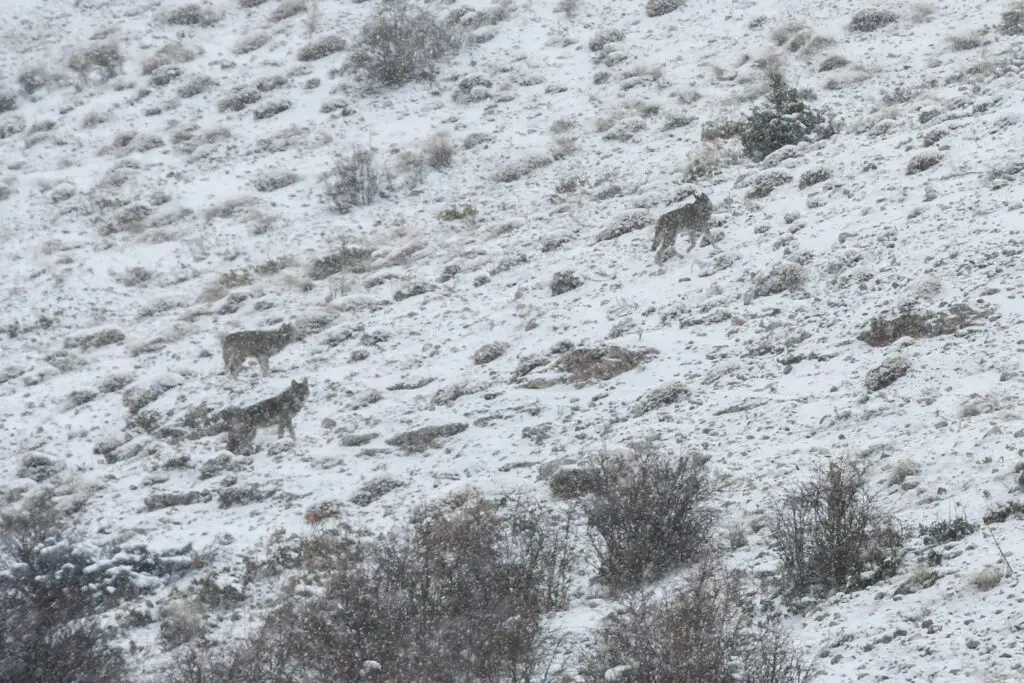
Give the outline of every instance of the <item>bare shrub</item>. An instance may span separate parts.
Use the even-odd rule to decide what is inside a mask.
[[[381,4],[372,18],[363,25],[352,49],[350,64],[362,72],[374,83],[385,86],[398,86],[414,80],[432,78],[441,59],[458,48],[460,41],[456,29],[441,20],[430,11],[411,0],[391,0]]]
[[[575,18],[579,10],[580,0],[558,0],[555,5],[553,12],[563,14],[567,19],[571,19]]]
[[[296,56],[297,60],[302,62],[315,61],[344,50],[346,46],[345,40],[339,36],[333,35],[325,35],[311,41],[300,48]]]
[[[297,15],[307,10],[307,0],[281,0],[278,4],[272,11],[269,16],[269,21],[274,23],[279,22]]]
[[[272,170],[261,173],[255,180],[253,184],[255,189],[259,192],[272,192],[291,185],[299,181],[302,178],[297,173],[283,170]]]
[[[431,136],[423,143],[422,148],[426,163],[432,168],[436,170],[444,169],[451,166],[454,156],[455,148],[450,134],[446,132],[440,132]]]
[[[719,174],[724,169],[739,162],[742,158],[742,154],[736,148],[720,141],[715,140],[710,142],[704,141],[694,150],[690,152],[681,170],[685,181],[690,182],[705,180]]]
[[[325,256],[313,260],[309,265],[307,271],[308,276],[314,280],[322,280],[338,273],[366,273],[369,269],[373,254],[373,249],[369,248],[343,246],[339,249]]]
[[[979,525],[971,522],[963,514],[944,520],[940,520],[932,524],[919,526],[919,532],[926,546],[930,546],[958,541],[969,536],[978,530]]]
[[[918,24],[924,23],[931,20],[935,10],[933,5],[928,2],[914,2],[909,5],[910,18],[913,23]]]
[[[1003,580],[1003,574],[1002,570],[996,567],[986,567],[971,576],[970,581],[973,586],[979,591],[984,592],[994,588]]]
[[[787,171],[773,168],[761,172],[748,179],[744,179],[743,186],[749,188],[745,196],[750,199],[761,199],[766,197],[773,193],[776,189],[790,183],[793,179],[792,175]]]
[[[732,119],[725,117],[721,117],[702,125],[701,132],[701,140],[706,141],[725,140],[741,136],[746,129],[746,122],[741,119]]]
[[[668,570],[695,560],[708,546],[716,516],[709,504],[713,491],[704,460],[691,457],[683,457],[673,462],[648,443],[632,445],[630,452],[617,454],[603,453],[594,465],[604,483],[586,504],[586,516],[600,563],[598,573],[600,580],[614,589],[629,589],[660,577]]]
[[[784,260],[774,264],[771,268],[755,277],[752,287],[747,293],[747,297],[751,300],[783,293],[798,291],[802,289],[807,279],[807,272],[804,266],[796,262],[788,260]]]
[[[624,40],[625,35],[620,29],[605,29],[594,34],[588,42],[588,46],[591,51],[598,52],[603,51],[606,45]]]
[[[238,112],[259,101],[262,97],[261,93],[255,88],[250,86],[244,86],[235,90],[223,98],[218,103],[218,111],[222,112],[227,111]]]
[[[849,60],[841,55],[831,55],[822,60],[817,71],[824,72],[833,71],[844,67],[849,64]]]
[[[907,478],[914,476],[920,473],[920,465],[916,462],[910,459],[904,459],[896,464],[890,473],[888,480],[888,484],[898,486],[903,484]]]
[[[816,167],[803,172],[800,177],[798,183],[798,188],[803,189],[816,185],[826,181],[832,177],[832,173],[830,169],[822,167]]]
[[[15,93],[3,90],[0,90],[0,113],[11,111],[17,108],[17,97]]]
[[[885,9],[868,8],[857,12],[853,15],[847,29],[853,32],[871,32],[888,25],[894,23],[898,20],[898,16],[895,12]]]
[[[1024,34],[1024,4],[1018,2],[1002,13],[1001,18],[1000,30],[1007,35],[1020,35]]]
[[[179,97],[186,99],[194,97],[207,91],[218,84],[213,78],[203,75],[192,77],[179,87],[176,92]]]
[[[306,600],[291,595],[270,615],[261,630],[217,666],[206,665],[204,681],[361,680],[368,676],[401,683],[424,681],[528,681],[539,669],[543,614],[566,605],[568,572],[573,559],[568,520],[551,517],[536,504],[519,501],[487,500],[472,491],[415,511],[410,530],[383,536],[370,545],[343,538],[325,546],[329,553],[305,559],[323,566],[317,582],[324,587],[322,596]]]
[[[198,50],[189,48],[179,42],[172,42],[164,45],[152,55],[143,60],[141,66],[141,73],[148,76],[158,69],[165,66],[184,63],[191,61],[199,54]]]
[[[89,45],[72,53],[68,59],[67,67],[84,79],[88,77],[90,73],[98,73],[104,80],[108,80],[120,74],[123,68],[124,58],[119,45],[112,41],[108,41]]]
[[[42,66],[34,66],[25,69],[19,73],[17,80],[22,92],[27,95],[31,95],[41,89],[45,87],[53,81],[54,77]]]
[[[253,116],[254,120],[262,120],[273,117],[290,109],[292,105],[290,101],[286,100],[273,100],[275,101],[266,102],[257,107],[253,111]]]
[[[793,597],[826,595],[838,590],[858,589],[893,575],[901,563],[902,536],[892,519],[877,509],[873,496],[869,493],[865,468],[851,461],[843,460],[818,469],[812,480],[786,491],[776,503],[769,522],[770,543],[782,559],[781,576],[785,588]]]
[[[530,174],[535,170],[550,165],[555,160],[550,152],[537,150],[525,153],[518,157],[506,162],[494,173],[493,177],[496,181],[505,183],[513,182]]]
[[[791,21],[777,26],[770,31],[770,37],[773,43],[779,47],[783,47],[788,43],[796,36],[809,30],[807,24],[799,21]]]
[[[803,683],[812,679],[814,671],[805,656],[796,650],[788,634],[777,624],[758,620],[756,605],[744,595],[740,577],[712,564],[706,564],[699,567],[683,586],[661,600],[648,593],[632,596],[621,610],[605,619],[598,631],[596,647],[584,663],[584,679],[588,681],[614,681],[618,683],[636,683],[682,681],[745,681],[749,683]]]
[[[350,153],[339,153],[335,155],[332,167],[324,181],[325,195],[331,206],[337,213],[344,214],[356,206],[370,205],[380,193],[380,174],[375,158],[375,153],[369,147],[355,146]]]
[[[984,35],[977,31],[956,34],[949,36],[948,40],[951,48],[956,51],[963,51],[975,49],[984,45]]]
[[[934,152],[922,152],[917,154],[909,160],[906,169],[906,175],[914,175],[922,172],[939,164],[942,159],[942,154]]]
[[[683,5],[686,0],[647,0],[645,4],[645,12],[648,17],[656,17],[665,15],[677,9]]]
[[[83,118],[82,123],[82,127],[88,129],[93,128],[105,123],[110,119],[108,113],[95,111],[87,114]]]
[[[240,39],[233,47],[234,54],[239,55],[247,54],[256,50],[265,45],[271,38],[270,34],[266,33],[257,33]]]
[[[201,26],[205,27],[210,26],[218,22],[221,18],[220,16],[209,9],[197,3],[191,3],[175,7],[167,11],[164,15],[164,20],[168,25],[177,26]]]
[[[169,649],[175,648],[204,636],[208,629],[204,619],[200,605],[193,601],[177,600],[163,605],[160,610],[160,619],[159,634],[161,642]]]

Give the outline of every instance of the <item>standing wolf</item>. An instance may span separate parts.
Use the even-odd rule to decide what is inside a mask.
[[[710,224],[713,208],[711,201],[704,192],[693,194],[691,201],[662,215],[657,222],[651,251],[656,251],[655,262],[660,265],[676,254],[675,247],[678,232],[683,229],[691,240],[687,254],[698,245],[698,240],[719,249],[711,240]]]
[[[280,327],[268,330],[247,330],[230,333],[222,337],[221,344],[226,371],[233,377],[237,377],[238,372],[247,358],[254,357],[258,360],[263,377],[269,375],[269,358],[279,352],[296,338],[296,328],[290,323],[283,323]]]
[[[208,428],[201,431],[199,435],[210,436],[224,432],[228,433],[227,449],[237,454],[249,450],[259,429],[277,425],[279,439],[286,429],[294,442],[296,438],[292,421],[301,409],[309,394],[308,377],[300,381],[292,380],[289,388],[277,395],[246,407],[229,407],[222,410],[210,419]]]

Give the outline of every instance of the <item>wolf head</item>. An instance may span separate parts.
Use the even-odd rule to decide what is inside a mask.
[[[304,378],[301,382],[297,380],[291,380],[290,390],[294,396],[298,398],[300,402],[304,402],[309,394],[309,387],[308,378]]]
[[[707,194],[703,192],[698,192],[693,195],[693,203],[699,213],[704,216],[710,216],[712,212],[712,204]]]
[[[297,337],[297,331],[294,325],[290,322],[282,323],[278,329],[278,333],[282,336],[287,338],[290,340],[295,340]]]

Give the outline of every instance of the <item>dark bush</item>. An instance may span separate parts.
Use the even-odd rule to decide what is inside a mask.
[[[631,453],[619,455],[604,454],[594,463],[603,484],[586,503],[587,524],[592,531],[599,560],[599,579],[614,589],[628,589],[658,578],[668,570],[695,560],[708,546],[716,516],[708,504],[713,492],[704,461],[689,457],[671,461],[648,444],[634,446]]]
[[[369,269],[373,254],[373,248],[357,247],[342,247],[342,248],[326,256],[315,259],[310,263],[307,273],[312,280],[321,280],[340,272],[364,273]]]
[[[394,683],[419,683],[423,681],[528,681],[541,664],[542,617],[548,611],[565,606],[567,599],[567,573],[573,561],[569,521],[554,519],[534,504],[489,500],[472,493],[452,497],[438,505],[417,510],[409,530],[385,536],[370,544],[354,541],[332,544],[333,555],[323,558],[328,567],[318,578],[325,591],[321,596],[304,600],[293,596],[272,612],[261,629],[244,645],[214,663],[192,654],[181,664],[180,683],[236,683],[313,680],[334,681],[384,680]]]
[[[769,524],[772,547],[782,558],[782,576],[785,587],[792,596],[823,596],[837,590],[858,589],[893,575],[901,562],[902,537],[891,518],[879,511],[869,491],[864,468],[850,461],[833,462],[816,472],[814,479],[786,492],[776,505]]]
[[[11,111],[17,108],[17,97],[15,93],[2,90],[0,90],[0,113]]]
[[[977,531],[979,525],[971,522],[961,515],[947,520],[941,520],[929,525],[920,525],[919,531],[925,543],[931,545],[953,542],[963,539]]]
[[[1024,34],[1024,6],[1019,5],[1010,8],[1002,13],[1000,28],[1003,33],[1007,35],[1020,35]]]
[[[679,681],[717,683],[741,680],[750,683],[802,683],[811,679],[813,672],[802,654],[795,650],[787,634],[777,624],[757,622],[755,607],[743,594],[739,578],[711,565],[700,567],[687,583],[667,598],[658,600],[648,593],[631,597],[624,609],[606,619],[598,632],[596,647],[583,666],[584,681],[592,682],[615,681],[619,683],[675,683]]]
[[[455,30],[425,8],[410,0],[387,0],[381,3],[376,13],[362,28],[352,48],[351,65],[360,70],[373,82],[385,86],[398,86],[414,80],[432,78],[440,60],[446,55],[455,51],[459,45],[459,37]]]
[[[781,76],[774,76],[771,81],[766,105],[756,106],[747,116],[740,139],[745,153],[755,161],[760,161],[773,152],[785,146],[805,141],[830,138],[835,131],[825,112],[810,107],[807,103],[809,93],[789,86]]]
[[[83,575],[82,568],[94,560],[91,556],[74,553],[51,506],[43,504],[24,517],[5,518],[0,525],[0,681],[24,683],[117,683],[128,680],[122,654],[110,646],[110,636],[96,625],[92,617],[102,595],[96,595]]]
[[[21,72],[18,76],[18,82],[22,90],[26,95],[30,95],[44,87],[53,79],[43,67],[30,67]]]

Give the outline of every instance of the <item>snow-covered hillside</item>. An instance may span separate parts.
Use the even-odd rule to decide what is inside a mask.
[[[757,575],[778,566],[762,524],[772,499],[832,458],[855,457],[867,465],[873,490],[908,532],[907,555],[898,575],[862,591],[836,595],[786,623],[822,670],[818,680],[1024,681],[1017,575],[1024,553],[1014,515],[944,547],[934,582],[908,595],[896,590],[926,566],[919,526],[964,516],[972,522],[1017,499],[1023,425],[1019,324],[1024,310],[1024,38],[1000,18],[1011,6],[946,0],[891,6],[897,20],[869,31],[850,30],[851,18],[867,6],[844,0],[690,2],[662,16],[649,17],[641,0],[467,2],[459,17],[467,38],[429,80],[376,88],[347,64],[361,27],[382,3],[321,0],[220,1],[177,16],[185,2],[19,0],[0,9],[0,411],[2,503],[12,512],[43,491],[67,511],[82,538],[174,554],[191,544],[194,573],[166,578],[148,598],[154,606],[201,574],[223,584],[241,584],[246,562],[273,537],[311,533],[310,511],[330,510],[325,523],[385,531],[420,503],[472,487],[551,497],[542,473],[639,439],[710,457],[722,529],[744,529],[747,545],[728,552],[728,563]],[[727,129],[763,100],[771,72],[814,94],[809,104],[833,116],[837,133],[752,161]],[[224,437],[184,438],[190,410],[254,403],[308,377],[311,396],[294,420],[297,442],[260,430],[252,456],[226,454]],[[656,266],[650,248],[655,220],[690,187],[706,191],[715,205],[716,243]],[[569,345],[654,350],[635,368],[606,380],[577,384],[527,360]],[[219,334],[295,322],[300,338],[271,359],[269,378],[250,362],[235,381],[223,372]],[[382,191],[374,201],[339,215],[325,194],[325,175],[355,149],[371,150]],[[554,624],[583,638],[614,603],[584,582]],[[119,623],[138,670],[151,673],[167,662],[155,625]],[[275,587],[249,585],[241,622],[220,621],[221,634],[245,636]],[[416,428],[460,424],[419,452],[393,438]],[[632,409],[649,391],[681,382],[683,398],[646,412]],[[886,387],[872,371],[882,365],[906,372]],[[432,2],[425,6],[443,18],[464,3]],[[993,587],[976,577],[993,567],[1003,574]],[[352,498],[386,479],[380,498]],[[917,314],[914,324],[880,323]]]

